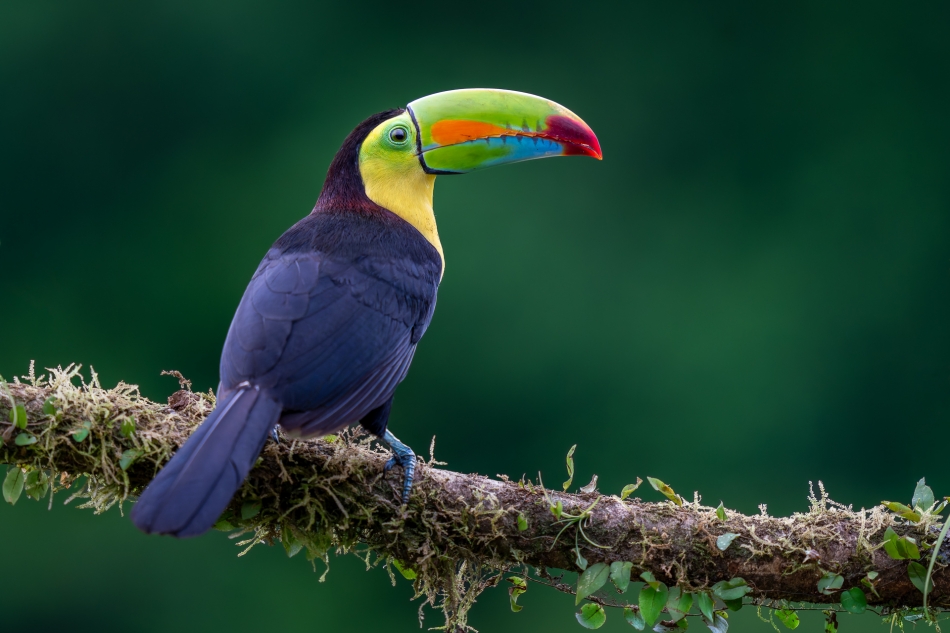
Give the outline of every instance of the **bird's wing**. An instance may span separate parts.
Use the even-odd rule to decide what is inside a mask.
[[[282,404],[286,414],[280,423],[288,429],[298,428],[306,434],[327,433],[354,422],[389,399],[406,372],[418,341],[422,336],[434,310],[438,273],[410,260],[390,257],[361,257],[354,261],[342,261],[322,252],[282,252],[272,248],[253,277],[238,308],[227,337],[221,363],[222,386],[229,389],[246,380],[269,390]]]

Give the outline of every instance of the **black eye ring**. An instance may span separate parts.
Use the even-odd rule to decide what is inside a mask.
[[[398,143],[404,143],[408,138],[408,131],[403,127],[395,127],[389,132],[389,137],[393,142]]]

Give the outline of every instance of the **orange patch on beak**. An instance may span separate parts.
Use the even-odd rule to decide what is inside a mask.
[[[442,146],[452,145],[483,138],[500,136],[514,133],[510,130],[490,123],[467,120],[456,120],[448,119],[436,122],[432,127],[431,132],[432,140]],[[519,131],[518,134],[526,134]]]

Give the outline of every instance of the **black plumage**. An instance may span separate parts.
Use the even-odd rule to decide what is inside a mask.
[[[386,430],[394,390],[406,374],[417,345],[432,317],[443,263],[437,250],[411,224],[367,198],[358,167],[359,145],[376,125],[403,112],[395,110],[369,117],[349,135],[334,160],[314,210],[277,240],[254,274],[234,316],[222,353],[217,407],[144,492],[132,512],[132,519],[142,531],[188,536],[202,533],[213,525],[253,465],[274,425],[304,435],[326,435],[358,421],[380,437]]]

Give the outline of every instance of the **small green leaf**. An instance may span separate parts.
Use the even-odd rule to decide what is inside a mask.
[[[897,542],[899,538],[895,531],[892,528],[888,527],[885,532],[883,544],[886,552],[890,558],[899,560],[905,558],[901,553],[897,546]]]
[[[932,580],[927,584],[927,569],[920,563],[913,561],[909,563],[908,570],[908,574],[911,581],[917,589],[923,593],[930,593],[933,589],[933,585]]]
[[[236,528],[226,519],[220,519],[213,525],[213,529],[221,531],[230,531]]]
[[[720,521],[726,521],[726,514],[724,506],[721,501],[716,510],[716,514]]]
[[[670,620],[677,622],[685,617],[689,612],[692,606],[693,600],[693,595],[687,592],[683,592],[679,587],[675,587],[669,591],[666,609],[670,616]]]
[[[136,449],[128,449],[122,453],[119,463],[120,467],[125,472],[135,460],[143,454],[143,451]]]
[[[82,425],[77,431],[73,432],[72,437],[74,441],[78,443],[84,441],[88,437],[92,424],[90,420],[85,420]]]
[[[729,610],[734,611],[740,611],[743,605],[742,598],[737,598],[735,599],[725,600],[723,601]]]
[[[338,436],[334,434],[331,434],[324,436],[321,438],[323,442],[329,443],[333,443],[337,441],[338,440]]]
[[[27,420],[26,411],[23,405],[14,405],[9,412],[9,420],[16,428],[23,429],[27,429]]]
[[[712,621],[713,619],[714,598],[709,594],[704,592],[697,595],[697,601],[700,611],[707,620]]]
[[[405,565],[396,559],[392,559],[392,564],[402,576],[408,580],[412,580],[416,579],[417,575],[416,571],[409,567]]]
[[[837,633],[838,627],[837,617],[835,612],[830,610],[822,611],[826,616],[825,633]]]
[[[888,554],[890,558],[897,560],[905,559],[907,557],[902,554],[898,551],[896,542],[892,542],[888,541],[884,545],[886,553]]]
[[[218,520],[213,526],[214,529],[222,531],[230,531],[236,528],[231,521],[233,515],[231,511],[227,510]]]
[[[648,584],[643,586],[640,592],[638,601],[640,609],[640,613],[646,624],[651,627],[655,624],[666,605],[668,597],[668,589],[663,583],[658,583],[658,589]]]
[[[30,471],[25,478],[24,490],[28,496],[38,501],[44,497],[49,486],[49,479],[45,472],[41,471]]]
[[[869,571],[867,574],[867,578],[872,581],[874,581],[879,575],[880,574],[876,571]]]
[[[567,491],[572,483],[574,475],[574,468],[573,455],[576,448],[576,444],[569,449],[566,458],[566,462],[568,475],[568,479],[563,483],[563,490]]]
[[[900,537],[892,528],[888,527],[884,536],[884,548],[887,554],[893,559],[899,560],[906,559],[917,559],[921,556],[915,540],[909,537]]]
[[[601,588],[606,583],[611,569],[604,563],[597,563],[587,568],[578,578],[576,590],[576,596],[575,605],[580,604],[581,601]]]
[[[725,602],[740,599],[752,591],[745,580],[741,578],[734,578],[728,581],[721,581],[714,584],[711,589],[714,595]]]
[[[523,513],[519,513],[517,520],[517,525],[518,531],[522,532],[528,530],[528,521]]]
[[[820,593],[824,595],[831,595],[840,590],[843,586],[844,578],[840,575],[829,572],[826,572],[817,583],[817,587]]]
[[[42,410],[44,414],[48,416],[55,417],[58,412],[55,399],[52,397],[48,397],[44,402]]]
[[[620,496],[621,500],[624,500],[637,490],[642,483],[642,479],[638,477],[636,484],[629,484],[623,487],[622,491]]]
[[[611,581],[619,593],[624,594],[628,587],[631,577],[632,562],[626,562],[618,561],[611,563],[609,576]]]
[[[519,597],[527,591],[527,583],[523,578],[515,576],[507,579],[513,586],[509,588],[509,597],[511,609],[515,613],[520,612],[523,608],[523,606],[517,603]]]
[[[917,509],[923,511],[927,510],[933,506],[935,502],[934,495],[932,489],[925,484],[925,478],[921,478],[917,484],[912,499],[912,506]]]
[[[775,611],[775,615],[784,626],[790,630],[794,630],[800,625],[800,621],[799,617],[795,611],[791,609],[786,608],[784,609],[779,609]]]
[[[290,548],[286,550],[289,558],[291,558],[297,554],[303,549],[303,545],[298,542],[294,542],[290,547]]]
[[[557,520],[560,520],[561,516],[563,512],[563,503],[559,500],[556,504],[550,507],[551,512]]]
[[[724,551],[731,545],[733,541],[738,535],[734,533],[729,532],[719,536],[716,541],[717,547],[720,551]]]
[[[588,566],[588,561],[583,556],[580,551],[578,547],[575,547],[576,563],[579,569],[586,570]]]
[[[682,506],[683,502],[682,500],[671,487],[660,480],[649,476],[647,479],[653,488],[661,493],[678,506]]]
[[[704,617],[703,620],[712,633],[727,633],[729,626],[726,614],[722,612],[716,612],[711,620]]]
[[[646,624],[639,611],[639,607],[625,607],[623,612],[625,620],[636,629],[642,631],[645,629]]]
[[[15,439],[15,444],[18,446],[26,446],[34,444],[37,442],[37,438],[29,433],[23,432],[17,435]]]
[[[303,546],[299,541],[291,528],[285,525],[281,529],[281,542],[287,554],[288,558],[292,558],[302,550]]]
[[[903,518],[904,518],[916,523],[921,519],[921,515],[909,507],[901,503],[888,501],[882,501],[882,505],[896,513]]]
[[[919,559],[920,555],[916,542],[913,538],[904,536],[905,537],[898,536],[890,526],[885,533],[885,550],[891,557],[899,560],[904,559]]]
[[[18,467],[12,466],[8,468],[2,487],[2,493],[4,500],[11,504],[15,504],[22,492],[24,487],[24,472]]]
[[[915,560],[920,558],[920,553],[914,538],[904,536],[898,540],[898,547],[901,548],[906,557],[906,558]]]
[[[576,619],[584,628],[591,629],[598,629],[606,622],[606,613],[601,605],[593,603],[586,603],[576,615]]]
[[[659,587],[660,583],[656,579],[652,572],[649,571],[645,571],[640,574],[640,578],[655,589]]]
[[[126,418],[121,422],[120,429],[120,434],[124,437],[129,438],[134,434],[135,430],[135,423],[134,419],[130,418]]]
[[[848,611],[855,614],[861,614],[867,609],[867,599],[865,594],[859,587],[854,587],[841,593],[841,605]]]
[[[240,511],[242,519],[246,520],[256,516],[260,512],[262,505],[260,501],[248,501],[243,504]]]

